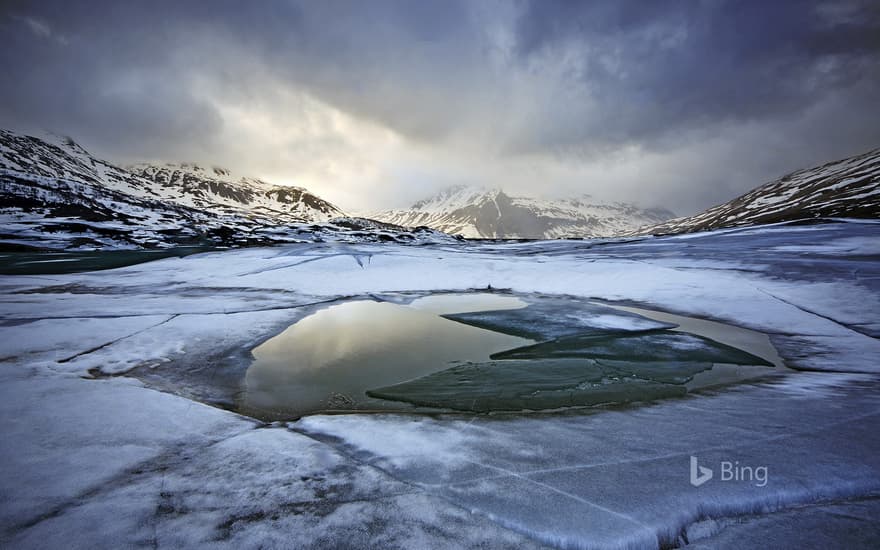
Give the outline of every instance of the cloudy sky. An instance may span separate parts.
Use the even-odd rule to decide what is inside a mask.
[[[191,161],[228,167],[240,173],[306,187],[350,210],[404,206],[445,186],[461,184],[501,187],[513,193],[552,197],[590,194],[600,199],[633,201],[644,206],[665,206],[681,214],[693,213],[790,171],[880,147],[880,4],[873,0],[832,2],[720,0],[569,2],[546,0],[261,1],[34,2],[6,0],[0,8],[1,49],[0,126],[21,130],[47,129],[73,137],[96,155],[121,163],[140,161]]]

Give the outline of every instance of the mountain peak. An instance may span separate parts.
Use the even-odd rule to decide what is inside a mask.
[[[138,163],[127,166],[126,169],[149,179],[168,180],[166,181],[178,180],[195,181],[194,178],[200,181],[209,181],[220,182],[237,186],[244,186],[256,189],[265,194],[287,195],[294,193],[311,194],[308,190],[300,186],[274,184],[258,178],[238,174],[227,168],[213,165],[209,167],[191,162],[167,162],[165,163]]]
[[[507,196],[501,188],[490,188],[471,185],[458,184],[444,189],[427,198],[418,201],[411,206],[411,210],[435,211],[442,210],[447,210],[451,208],[467,206],[467,205]]]
[[[259,179],[240,176],[225,168],[213,166],[209,168],[193,163],[166,163],[157,165],[149,164],[140,164],[129,167],[135,174],[156,184],[168,193],[177,194],[186,205],[201,208],[213,208],[232,214],[253,216],[264,215],[278,223],[283,222],[326,221],[335,217],[345,216],[344,212],[330,203],[300,187],[274,185]]]
[[[233,183],[237,183],[241,181],[262,181],[255,178],[250,178],[234,174],[232,170],[223,167],[215,166],[208,167],[194,162],[176,162],[154,163],[145,162],[143,163],[137,163],[126,167],[129,171],[138,172],[148,171],[155,172],[161,171],[186,173],[205,179],[211,179]]]
[[[43,143],[65,149],[77,151],[85,154],[86,150],[81,146],[70,136],[60,133],[44,129],[36,130],[32,130],[25,132],[17,132],[7,129],[0,129],[0,135],[5,140],[16,138],[19,139],[25,139],[38,140]]]
[[[651,223],[658,223],[673,217],[672,213],[661,209],[643,210],[631,204],[621,203],[604,204],[594,201],[585,195],[578,198],[553,200],[509,195],[503,189],[461,185],[455,185],[415,203],[409,210],[386,211],[374,215],[378,220],[408,226],[427,226],[447,233],[460,234],[470,238],[546,238],[569,237],[602,237],[615,235]]]

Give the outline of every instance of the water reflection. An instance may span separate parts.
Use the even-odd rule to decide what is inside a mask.
[[[484,361],[494,352],[530,344],[531,340],[484,330],[441,318],[435,312],[455,312],[467,303],[493,309],[526,305],[515,298],[494,296],[482,297],[468,296],[465,303],[460,296],[442,295],[416,301],[421,303],[408,306],[372,301],[353,301],[329,307],[303,319],[253,350],[255,360],[246,373],[244,394],[241,405],[243,412],[266,418],[288,418],[324,410],[340,408],[368,409],[376,404],[364,394],[367,389],[401,382],[446,368],[451,361]]]

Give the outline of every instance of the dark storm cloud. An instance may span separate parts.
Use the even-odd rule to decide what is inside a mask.
[[[763,119],[791,116],[862,79],[870,79],[877,90],[880,63],[880,6],[875,2],[812,3],[801,0],[747,1],[690,1],[649,2],[628,0],[600,3],[534,0],[517,21],[517,53],[526,59],[551,53],[570,40],[584,45],[584,70],[580,78],[603,107],[602,126],[613,128],[608,137],[643,143],[693,127],[722,124],[734,120]],[[586,136],[572,136],[573,141]]]
[[[454,36],[467,17],[456,2],[414,4],[406,2],[361,3],[225,2],[168,2],[15,3],[8,5],[2,22],[6,45],[0,58],[16,85],[1,90],[6,118],[34,118],[80,126],[85,119],[94,123],[90,131],[117,138],[120,131],[151,135],[158,131],[185,139],[216,130],[217,115],[188,88],[192,77],[202,76],[217,80],[230,93],[251,93],[250,88],[288,84],[309,90],[341,108],[381,122],[409,135],[437,136],[445,132],[451,123],[437,109],[457,103],[454,95],[467,96],[467,83],[457,79],[469,45]],[[273,81],[249,83],[254,68],[269,68]],[[142,80],[120,90],[118,84],[129,76]],[[64,43],[47,38],[49,32],[64,39]],[[47,31],[34,33],[32,23]]]
[[[438,183],[471,172],[475,184],[512,185],[523,179],[522,161],[539,165],[531,179],[545,191],[567,193],[579,190],[629,199],[645,194],[639,185],[665,190],[688,210],[717,202],[788,170],[880,145],[880,128],[873,114],[880,95],[880,14],[875,2],[743,1],[702,0],[571,2],[552,0],[512,1],[241,2],[220,0],[209,2],[6,2],[0,12],[1,60],[6,84],[0,87],[0,125],[49,127],[70,134],[103,153],[129,159],[141,156],[171,160],[201,156],[254,168],[295,147],[320,158],[322,143],[336,144],[321,162],[335,161],[346,146],[345,132],[315,137],[312,144],[253,141],[250,151],[234,141],[243,121],[230,116],[230,107],[260,113],[280,127],[298,123],[287,92],[300,94],[353,117],[391,130],[414,147],[433,148],[448,166],[419,166],[420,182],[397,181],[388,172],[385,186],[432,185],[431,170],[447,172],[434,178]]]
[[[4,122],[16,126],[37,126],[62,131],[101,145],[115,152],[169,140],[178,141],[195,140],[217,130],[221,122],[217,113],[206,103],[191,93],[174,69],[168,66],[172,44],[164,43],[162,26],[147,29],[132,25],[125,21],[151,21],[136,14],[121,13],[108,6],[105,12],[95,4],[85,4],[75,11],[72,5],[31,5],[24,3],[8,5],[7,17],[0,19],[4,47],[0,52],[0,63],[5,68],[6,84],[0,88],[0,111]]]

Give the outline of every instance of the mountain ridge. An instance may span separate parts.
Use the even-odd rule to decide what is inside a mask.
[[[348,216],[340,209],[304,189],[273,185],[254,178],[233,178],[228,170],[220,168],[205,169],[195,164],[161,165],[140,165],[141,174],[128,171],[91,155],[70,138],[52,135],[44,139],[0,129],[0,248],[8,250],[50,249],[54,250],[160,248],[184,245],[233,246],[322,241],[423,243],[428,242],[453,242],[453,238],[436,231],[385,224]]]
[[[557,238],[609,237],[646,224],[659,222],[674,217],[673,213],[664,209],[643,209],[623,202],[605,203],[591,200],[588,196],[564,199],[544,199],[509,195],[502,189],[459,185],[447,188],[430,197],[417,201],[408,209],[387,210],[372,213],[370,217],[387,222],[410,226],[427,226],[447,233],[463,235],[468,238]]]
[[[729,201],[712,207],[696,215],[672,219],[665,222],[644,227],[632,232],[631,235],[683,233],[733,227],[774,223],[814,218],[880,218],[880,147],[864,153],[833,161],[811,168],[800,169],[757,187],[746,193]]]
[[[677,233],[814,218],[841,217],[880,218],[880,149],[794,172],[760,186],[739,197],[693,216],[677,218],[666,209],[643,209],[627,203],[601,203],[588,196],[554,200],[508,195],[503,189],[456,185],[414,203],[412,208],[380,211],[367,218],[354,217],[304,188],[274,185],[259,179],[235,175],[225,168],[187,163],[140,163],[127,170],[95,157],[69,137],[54,135],[38,137],[0,130],[0,247],[73,248],[163,247],[199,243],[228,246],[328,240],[417,242],[451,241],[449,234],[489,239],[609,237]]]
[[[340,208],[301,187],[275,185],[256,178],[243,177],[235,178],[228,169],[214,166],[206,168],[194,163],[168,163],[162,164],[140,163],[127,167],[128,171],[157,184],[159,189],[170,191],[166,199],[197,208],[218,208],[226,214],[235,214],[255,218],[264,218],[265,222],[282,223],[328,221],[333,218],[348,216]]]

